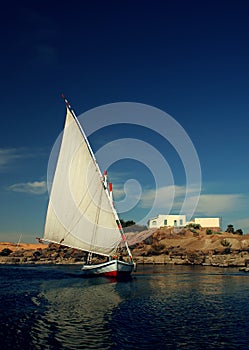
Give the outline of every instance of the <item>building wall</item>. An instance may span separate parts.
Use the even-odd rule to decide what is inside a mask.
[[[194,221],[196,224],[200,224],[202,228],[212,228],[214,227],[221,228],[221,218],[215,217],[217,218],[195,218]]]
[[[156,217],[149,220],[148,223],[148,227],[151,228],[157,228],[165,226],[180,227],[184,227],[186,224],[186,215],[161,215],[161,214]]]

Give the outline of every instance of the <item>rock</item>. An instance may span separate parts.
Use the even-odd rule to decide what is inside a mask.
[[[152,229],[141,232],[133,232],[127,233],[127,239],[132,248],[132,252],[134,257],[138,263],[165,264],[180,264],[203,265],[226,267],[232,266],[249,267],[249,235],[240,235],[224,232],[214,233],[207,236],[206,229],[201,229],[194,232],[187,229],[161,228],[157,230]],[[49,244],[48,246],[36,245],[32,245],[32,249],[25,249],[22,247],[29,247],[29,245],[18,246],[9,244],[2,244],[3,249],[10,247],[14,247],[11,253],[7,256],[0,256],[0,263],[16,264],[20,263],[33,264],[46,264],[68,264],[81,263],[86,254],[79,250],[55,244]]]

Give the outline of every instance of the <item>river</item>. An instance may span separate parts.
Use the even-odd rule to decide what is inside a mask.
[[[164,265],[138,266],[138,270],[129,281],[117,282],[102,277],[87,279],[80,277],[80,265],[39,265],[31,266],[19,265],[12,266],[0,265],[1,284],[0,293],[0,349],[41,349],[68,349],[110,349],[114,350],[131,349],[233,349],[249,349],[248,341],[249,309],[249,274],[234,268],[219,268],[203,266],[186,266]]]

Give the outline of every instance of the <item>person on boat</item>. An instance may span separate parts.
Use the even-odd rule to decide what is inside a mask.
[[[120,261],[124,261],[122,252],[121,251],[118,258]]]

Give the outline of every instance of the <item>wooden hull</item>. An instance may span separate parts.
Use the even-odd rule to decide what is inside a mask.
[[[85,276],[89,277],[102,276],[116,278],[125,278],[129,277],[134,268],[134,264],[118,260],[112,260],[107,262],[95,265],[83,265],[82,270],[82,274]]]

